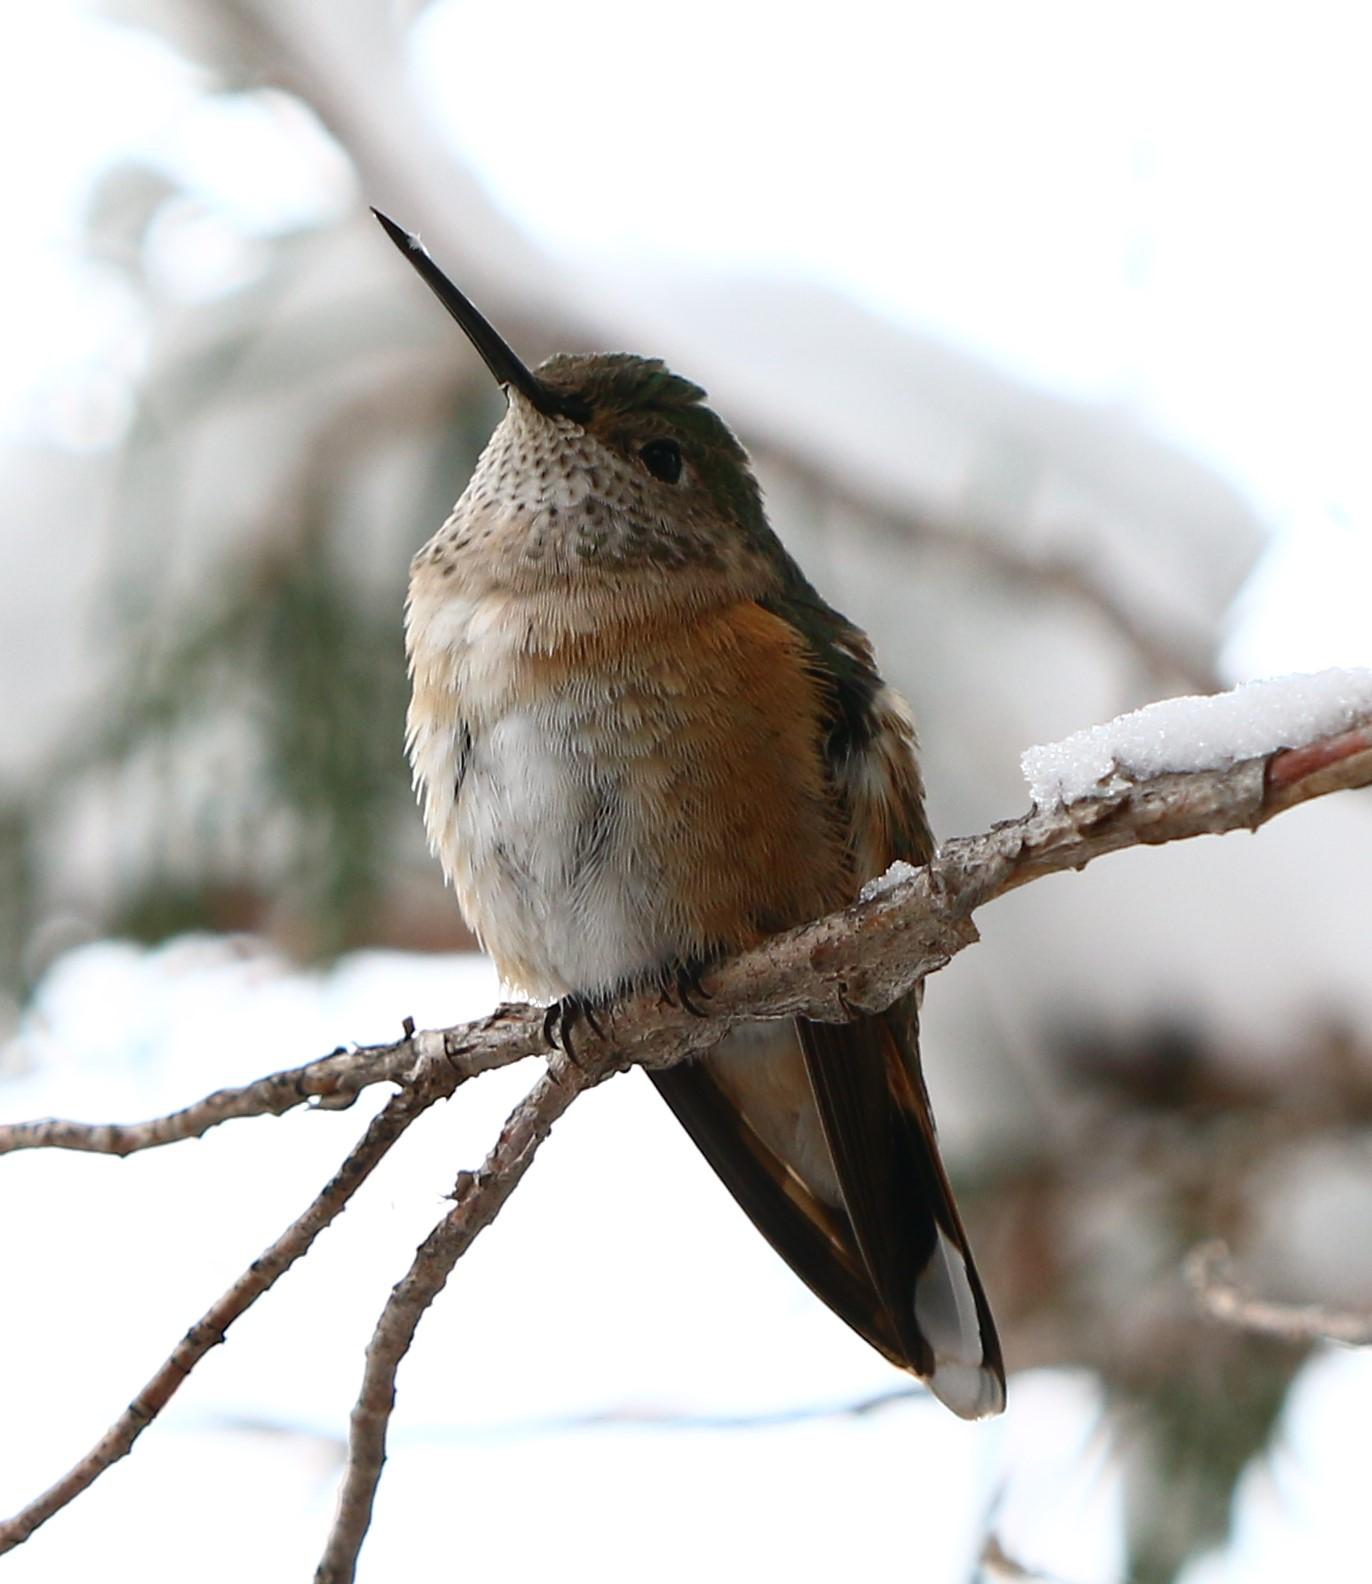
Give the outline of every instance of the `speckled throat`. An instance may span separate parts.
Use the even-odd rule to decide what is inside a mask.
[[[767,564],[721,517],[710,495],[687,478],[673,493],[670,510],[663,509],[662,488],[593,427],[539,413],[514,392],[506,417],[495,431],[452,515],[419,557],[441,568],[468,549],[495,560],[503,573],[521,585],[584,576],[595,571],[650,567],[663,574],[692,568],[716,576],[731,572],[730,585],[746,570],[754,583]]]

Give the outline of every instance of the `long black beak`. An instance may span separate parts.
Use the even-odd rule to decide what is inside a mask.
[[[515,389],[539,411],[548,416],[567,416],[581,421],[587,416],[585,405],[576,399],[553,392],[537,379],[494,328],[437,265],[417,237],[405,231],[373,206],[372,212],[389,237],[459,325],[501,386]]]

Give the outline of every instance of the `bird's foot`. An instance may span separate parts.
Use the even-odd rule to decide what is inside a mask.
[[[543,1038],[550,1048],[562,1050],[573,1065],[579,1066],[573,1041],[573,1033],[579,1023],[584,1022],[600,1040],[606,1038],[596,1015],[597,1004],[588,997],[580,994],[569,994],[553,1002],[547,1007],[543,1022]]]
[[[704,989],[701,982],[707,966],[703,963],[679,964],[664,973],[661,989],[661,1000],[671,1006],[679,1005],[690,1015],[703,1018],[708,1014],[695,1002],[712,1000],[709,992]]]

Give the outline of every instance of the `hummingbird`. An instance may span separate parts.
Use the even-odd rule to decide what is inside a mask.
[[[406,741],[428,835],[467,920],[510,988],[549,1003],[550,1039],[636,991],[658,985],[693,1010],[709,965],[856,900],[862,885],[900,859],[919,866],[933,855],[910,709],[881,678],[868,637],[822,599],[771,529],[747,454],[698,387],[651,357],[556,354],[531,371],[412,235],[375,210],[382,227],[461,328],[507,396],[507,409],[447,521],[412,560],[405,633],[412,688]],[[912,992],[888,1009],[839,1026],[802,1020],[745,1024],[700,1057],[649,1075],[668,1105],[755,1225],[816,1295],[893,1364],[916,1375],[951,1410],[969,1420],[1001,1411],[1006,1391],[998,1336],[940,1154],[919,1055],[919,995]]]

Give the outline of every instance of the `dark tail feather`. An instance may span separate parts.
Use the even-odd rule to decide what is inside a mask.
[[[910,1369],[925,1379],[936,1396],[963,1418],[976,1418],[1002,1411],[1005,1399],[1004,1369],[996,1330],[941,1159],[920,1068],[913,1014],[901,1008],[844,1025],[798,1023],[801,1045],[858,1248]]]

